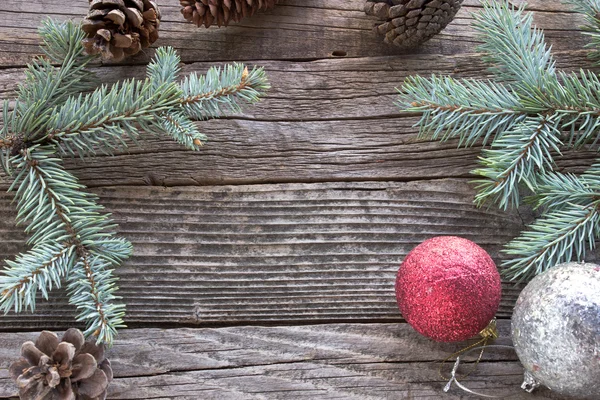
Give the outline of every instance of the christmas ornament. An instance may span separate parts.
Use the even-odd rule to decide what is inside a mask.
[[[207,28],[216,23],[219,27],[228,25],[230,21],[238,22],[243,18],[252,16],[257,10],[265,10],[274,7],[278,0],[179,0],[182,7],[181,11],[185,19],[195,23],[199,28],[202,24]]]
[[[595,399],[600,398],[600,266],[594,264],[566,263],[552,268],[531,280],[517,300],[512,319],[512,337],[517,354],[526,371],[526,377],[522,388],[532,391],[541,384],[560,394]]]
[[[385,36],[384,42],[403,48],[410,48],[415,47],[428,40],[444,29],[452,20],[461,7],[462,0],[367,0],[364,9],[367,14],[378,18],[379,20],[374,27],[375,32]]]
[[[128,56],[136,54],[143,48],[147,48],[158,39],[158,32],[161,16],[160,11],[155,1],[151,0],[90,0],[90,9],[82,24],[82,28],[88,36],[83,42],[88,54],[102,54],[103,58],[119,61]]]
[[[83,334],[80,330],[72,328],[64,333],[60,343],[57,335],[48,331],[43,331],[34,344],[30,341],[23,344],[21,350],[22,357],[10,366],[10,375],[19,388],[19,395],[22,400],[104,400],[106,396],[106,390],[113,377],[111,365],[108,359],[104,358],[104,346],[98,346],[92,341],[85,342]]]
[[[410,325],[420,333],[437,341],[450,342],[466,340],[481,332],[492,320],[499,306],[501,295],[501,282],[499,274],[493,261],[486,251],[466,238],[450,237],[437,237],[427,240],[416,247],[407,255],[398,272],[396,283],[396,296],[400,310]]]

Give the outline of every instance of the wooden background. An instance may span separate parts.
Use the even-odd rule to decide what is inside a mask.
[[[263,102],[239,115],[199,124],[210,140],[200,152],[191,152],[166,139],[147,138],[129,152],[87,161],[67,160],[67,167],[96,192],[120,225],[120,232],[135,244],[135,256],[118,271],[122,296],[128,306],[128,330],[123,330],[110,356],[117,376],[111,387],[110,399],[448,399],[471,398],[456,389],[443,395],[438,363],[465,344],[438,344],[419,336],[403,321],[394,301],[394,276],[403,257],[420,242],[435,235],[459,235],[478,242],[499,261],[498,250],[532,218],[527,210],[474,209],[469,171],[475,167],[479,148],[457,150],[456,143],[416,141],[415,116],[401,115],[393,103],[402,80],[410,74],[451,74],[457,77],[488,77],[476,46],[470,13],[479,11],[477,0],[467,0],[457,18],[444,32],[416,51],[407,54],[385,44],[371,32],[372,21],[362,11],[363,0],[281,0],[277,8],[227,28],[198,29],[182,20],[177,0],[158,0],[164,14],[159,44],[177,47],[184,62],[183,72],[205,71],[209,66],[235,60],[265,67],[273,87]],[[38,53],[36,28],[44,17],[80,19],[87,11],[87,0],[0,0],[0,97],[10,97],[23,75],[23,66]],[[72,325],[75,312],[59,290],[33,314],[9,314],[0,318],[0,398],[16,394],[5,368],[18,356],[19,345],[42,329],[64,329]],[[582,46],[588,42],[577,28],[583,21],[558,0],[530,0],[529,6],[552,46],[561,69],[591,68]],[[518,391],[522,370],[514,354],[490,351],[468,383],[471,388],[498,395]],[[0,257],[7,258],[24,249],[21,229],[15,227],[10,194],[0,194]],[[107,84],[128,77],[142,77],[152,50],[121,65],[99,65],[94,69]],[[500,313],[501,344],[510,344],[510,314],[520,288],[506,283]],[[591,163],[594,153],[565,154],[560,166],[577,173]],[[560,398],[543,389],[536,396],[519,394],[511,398]]]

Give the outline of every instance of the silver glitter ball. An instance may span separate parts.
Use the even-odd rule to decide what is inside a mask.
[[[521,293],[517,301],[512,318],[512,337],[517,354],[526,371],[523,388],[530,391],[541,384],[562,395],[593,399],[600,399],[600,265],[587,263],[565,263],[557,266],[534,278]]]

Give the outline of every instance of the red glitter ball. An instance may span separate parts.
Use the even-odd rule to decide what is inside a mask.
[[[466,340],[476,335],[484,329],[494,317],[498,309],[501,297],[501,279],[494,262],[484,249],[473,242],[459,237],[441,236],[429,239],[417,246],[409,253],[399,269],[396,281],[396,294],[398,305],[404,317],[413,328],[423,335],[440,342],[452,342]]]

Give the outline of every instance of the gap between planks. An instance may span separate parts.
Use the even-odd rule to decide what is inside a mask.
[[[406,324],[331,324],[294,327],[243,327],[212,329],[139,329],[122,331],[109,354],[116,378],[109,388],[109,399],[236,399],[298,399],[302,398],[363,400],[400,399],[464,399],[466,395],[455,387],[448,395],[442,392],[443,382],[438,375],[439,362],[466,345],[437,343],[421,336]],[[466,382],[472,389],[500,395],[518,392],[523,371],[513,351],[488,350],[484,355],[482,363]],[[16,394],[5,368],[17,358],[21,343],[36,337],[34,333],[0,334],[0,399]],[[510,345],[510,321],[499,321],[499,344]],[[512,399],[556,399],[560,398],[545,389],[535,395],[521,394]]]
[[[94,189],[119,226],[119,232],[134,243],[134,257],[118,269],[120,292],[128,306],[128,323],[134,326],[160,326],[194,325],[311,323],[333,321],[400,321],[394,295],[394,279],[398,266],[408,251],[427,238],[438,235],[454,235],[466,237],[482,245],[499,262],[498,250],[523,228],[521,216],[492,209],[477,209],[472,204],[473,189],[466,180],[437,180],[405,183],[385,182],[261,185],[239,186],[158,188],[154,187],[116,187]],[[40,300],[35,314],[9,314],[0,318],[1,329],[19,330],[38,329],[42,327],[65,328],[72,325],[74,312],[62,292],[53,292],[49,302]],[[0,231],[5,239],[0,246],[0,257],[7,258],[23,250],[24,234],[13,222],[14,212],[10,195],[0,195]],[[521,287],[506,283],[499,317],[509,317]]]

